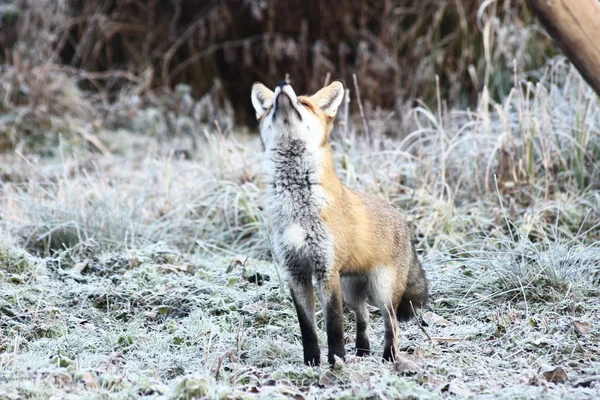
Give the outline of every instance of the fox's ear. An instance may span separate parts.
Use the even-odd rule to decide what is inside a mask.
[[[267,110],[271,107],[273,100],[274,93],[263,84],[261,83],[254,83],[252,87],[251,96],[252,103],[255,110],[257,119],[260,119]]]
[[[341,104],[344,97],[345,91],[344,85],[341,81],[337,80],[329,85],[323,88],[316,93],[312,97],[325,114],[331,117],[335,117],[338,109]]]

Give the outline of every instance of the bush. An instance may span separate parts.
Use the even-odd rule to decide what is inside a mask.
[[[233,102],[240,124],[254,123],[248,95],[252,82],[259,80],[271,85],[288,74],[301,91],[311,92],[321,87],[328,73],[351,84],[356,75],[366,104],[392,109],[402,104],[402,99],[423,98],[434,101],[436,94],[435,76],[439,75],[442,95],[451,102],[474,103],[483,84],[490,87],[492,95],[503,95],[510,87],[514,59],[525,70],[539,67],[553,51],[549,40],[538,35],[524,1],[499,0],[494,2],[434,0],[390,0],[370,2],[351,0],[335,5],[335,12],[325,0],[305,2],[299,0],[268,2],[255,0],[211,2],[206,0],[144,1],[116,0],[24,1],[20,2],[23,12],[19,43],[28,44],[41,60],[63,63],[92,73],[81,79],[82,87],[90,89],[106,88],[113,93],[124,86],[141,85],[141,90],[159,87],[173,88],[178,82],[190,83],[196,98],[215,90],[215,82],[220,93],[218,106],[222,108],[227,98]]]

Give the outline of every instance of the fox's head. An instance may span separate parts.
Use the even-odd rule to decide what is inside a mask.
[[[345,91],[343,83],[339,81],[335,81],[311,96],[297,96],[292,87],[286,81],[279,81],[274,92],[261,83],[255,83],[252,88],[251,98],[259,123],[262,142],[266,148],[270,148],[279,140],[285,138],[299,139],[305,142],[308,147],[317,147],[324,146],[328,141],[329,137],[337,111],[343,99]]]

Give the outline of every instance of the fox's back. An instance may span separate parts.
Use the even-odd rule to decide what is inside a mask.
[[[349,273],[365,272],[378,266],[392,264],[397,257],[410,252],[411,248],[410,234],[405,217],[386,201],[376,196],[366,194],[344,187],[343,195],[321,214],[335,238],[336,257],[340,264],[340,268],[345,270]]]

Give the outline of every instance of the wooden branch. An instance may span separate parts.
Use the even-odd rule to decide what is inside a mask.
[[[534,10],[543,26],[588,83],[600,97],[600,0],[528,0],[530,7]]]

